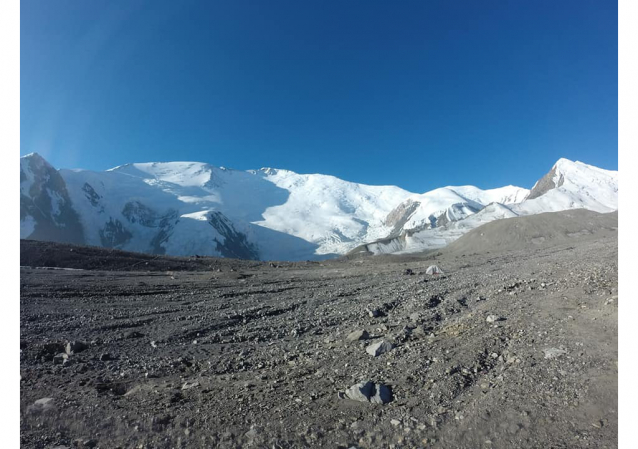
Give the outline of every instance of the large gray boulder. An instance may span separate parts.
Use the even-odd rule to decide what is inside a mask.
[[[365,349],[367,353],[375,357],[387,352],[388,352],[394,348],[394,345],[390,342],[386,340],[382,340],[369,346]]]
[[[390,388],[382,384],[376,384],[371,381],[362,381],[352,386],[346,390],[345,395],[349,398],[356,401],[383,404],[389,403],[392,399],[392,394]]]

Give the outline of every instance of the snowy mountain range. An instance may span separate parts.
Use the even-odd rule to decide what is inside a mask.
[[[140,163],[123,165],[103,172],[55,169],[36,152],[20,159],[20,238],[67,242],[158,254],[181,255],[204,255],[263,260],[317,260],[356,251],[376,253],[414,252],[443,246],[483,223],[508,217],[577,208],[606,212],[617,210],[618,173],[562,158],[531,190],[512,186],[484,191],[474,186],[444,187],[420,195],[394,186],[372,186],[348,182],[332,176],[317,174],[298,174],[291,171],[267,168],[247,171],[238,171],[196,162]]]

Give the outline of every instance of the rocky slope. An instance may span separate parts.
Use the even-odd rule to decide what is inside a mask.
[[[618,400],[618,255],[616,234],[596,232],[545,246],[528,241],[523,249],[423,256],[385,256],[283,264],[217,259],[178,259],[137,255],[104,249],[50,248],[45,253],[61,266],[70,262],[97,270],[76,270],[21,268],[20,321],[20,426],[21,448],[75,447],[232,448],[246,447],[433,448],[612,448],[617,446]],[[30,254],[24,261],[38,259],[39,242],[24,242]],[[424,274],[429,265],[438,264],[446,274],[434,276]],[[497,222],[511,228],[519,220],[540,219],[541,215]],[[111,271],[143,260],[147,265],[126,266],[127,271]],[[202,264],[212,264],[213,268],[197,272]]]

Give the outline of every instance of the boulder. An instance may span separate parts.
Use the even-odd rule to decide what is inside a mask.
[[[370,337],[369,336],[368,332],[365,330],[358,330],[351,332],[345,339],[349,342],[353,342],[362,340],[366,340]]]
[[[43,398],[37,400],[31,405],[27,407],[27,412],[32,413],[42,413],[50,411],[54,409],[54,399],[49,397]]]
[[[394,348],[394,345],[388,341],[382,340],[369,346],[365,349],[367,353],[375,357],[387,352],[388,352]]]
[[[65,352],[69,355],[81,352],[89,348],[89,345],[84,342],[80,341],[73,341],[67,343],[65,348]]]
[[[356,401],[383,404],[390,402],[392,398],[391,390],[386,386],[382,384],[376,384],[370,381],[363,381],[351,386],[351,387],[346,390],[345,394],[348,398]]]

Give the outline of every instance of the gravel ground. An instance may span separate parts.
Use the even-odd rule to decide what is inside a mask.
[[[61,270],[21,267],[21,394],[21,443],[28,448],[81,447],[117,448],[242,447],[286,448],[290,447],[593,448],[617,447],[618,350],[617,345],[618,267],[616,234],[577,238],[563,245],[497,253],[415,256],[364,257],[317,263],[254,263],[214,259],[204,271],[198,259],[196,272],[180,262],[180,271],[151,271],[147,264],[123,268],[110,251],[93,250],[92,270]],[[383,392],[376,403],[351,386],[369,380],[370,392]],[[439,265],[446,274],[434,276],[424,274],[429,264]],[[60,246],[48,256],[62,260],[71,247]],[[171,267],[154,257],[151,266]],[[37,253],[37,243],[31,242],[29,251]]]

